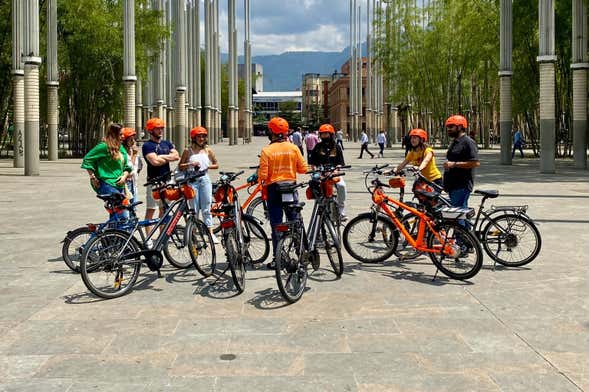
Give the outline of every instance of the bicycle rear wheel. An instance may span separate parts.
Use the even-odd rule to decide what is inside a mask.
[[[63,241],[62,250],[62,258],[68,268],[75,272],[80,272],[79,264],[82,257],[85,246],[92,236],[93,232],[85,225],[67,233]]]
[[[200,274],[206,277],[210,276],[216,271],[216,251],[210,231],[203,222],[194,218],[188,220],[186,230],[187,246],[192,263]]]
[[[225,233],[225,246],[227,257],[233,281],[238,293],[242,293],[245,288],[245,268],[243,260],[243,255],[240,253],[235,230],[231,229]]]
[[[335,229],[333,224],[329,218],[323,220],[323,223],[321,227],[321,235],[323,239],[326,252],[329,260],[334,272],[339,279],[344,271],[343,259],[341,251],[341,245],[339,240]]]
[[[170,264],[179,269],[184,269],[188,268],[193,264],[186,241],[186,228],[181,225],[176,225],[168,240],[164,246],[163,251],[164,255]]]
[[[399,239],[398,244],[395,250],[395,255],[399,257],[402,260],[411,260],[416,258],[423,254],[423,253],[417,250],[409,244],[408,240],[402,235],[401,235]],[[406,230],[410,233],[413,238],[416,238],[417,236],[419,225],[419,217],[412,214],[408,214],[402,218],[401,222],[404,226]]]
[[[469,231],[458,223],[451,221],[447,221],[437,224],[436,229],[439,235],[439,237],[430,231],[428,238],[428,247],[431,249],[439,249],[441,253],[428,253],[434,265],[443,273],[451,278],[459,280],[470,279],[478,273],[482,266],[483,259],[481,245],[475,236]]]
[[[486,253],[495,261],[503,265],[511,267],[516,267],[526,265],[535,259],[538,255],[541,249],[541,237],[539,231],[532,221],[525,217],[514,214],[506,214],[494,218],[489,222],[483,230],[481,237],[481,242]]]
[[[397,247],[398,239],[398,231],[390,219],[368,212],[359,215],[352,219],[346,226],[343,232],[343,241],[346,251],[356,260],[366,263],[377,263],[382,262],[391,257]]]
[[[254,198],[248,206],[246,210],[246,214],[252,216],[257,219],[261,222],[261,226],[266,233],[271,233],[269,217],[264,201],[261,196],[257,196],[259,197]]]
[[[244,239],[247,249],[247,254],[249,257],[252,264],[258,264],[264,262],[267,258],[270,252],[270,243],[267,235],[262,226],[258,223],[254,217],[244,214],[242,216]]]
[[[289,233],[283,236],[279,241],[277,245],[277,250],[275,272],[278,287],[284,299],[291,303],[297,302],[302,296],[306,287],[307,277],[308,277],[307,264],[303,261],[301,236],[297,234]]]
[[[88,289],[97,296],[108,299],[120,297],[128,293],[133,287],[139,275],[141,264],[140,260],[125,260],[125,255],[139,251],[140,247],[135,238],[130,237],[129,233],[116,230],[108,230],[91,239],[85,248],[80,264],[82,280]]]

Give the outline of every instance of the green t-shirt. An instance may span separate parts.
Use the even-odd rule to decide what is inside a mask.
[[[124,186],[116,186],[116,182],[125,171],[131,173],[132,169],[128,161],[128,156],[125,149],[121,144],[120,149],[122,159],[116,160],[112,159],[105,142],[102,142],[97,145],[84,156],[81,168],[84,169],[92,170],[98,179],[118,188],[123,190]]]

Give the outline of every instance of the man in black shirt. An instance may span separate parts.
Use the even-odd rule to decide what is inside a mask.
[[[309,163],[314,166],[326,165],[333,166],[345,166],[345,163],[342,149],[335,139],[335,130],[331,124],[322,124],[319,130],[320,141],[313,150],[313,154],[309,158]],[[338,177],[340,180],[336,183],[337,195],[337,202],[340,215],[342,222],[348,219],[345,213],[346,185],[342,177]]]
[[[444,188],[449,194],[452,205],[458,207],[467,207],[469,197],[473,189],[474,179],[474,174],[473,169],[480,165],[476,143],[466,134],[467,125],[467,121],[462,115],[453,115],[446,120],[446,127],[449,137],[453,138],[447,152],[447,160],[444,164]]]

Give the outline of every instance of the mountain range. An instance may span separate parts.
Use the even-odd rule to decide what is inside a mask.
[[[300,90],[303,75],[307,73],[331,74],[334,72],[340,72],[342,65],[350,58],[350,49],[348,47],[340,52],[305,51],[295,52],[287,52],[277,55],[252,56],[252,63],[263,65],[264,91],[291,91]],[[228,57],[227,54],[222,54],[221,62],[226,62]],[[364,43],[362,52],[365,57],[366,54],[366,47]],[[243,56],[239,56],[239,62],[243,64]]]

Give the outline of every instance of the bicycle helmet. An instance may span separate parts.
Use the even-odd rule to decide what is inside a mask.
[[[284,119],[280,117],[273,117],[268,123],[268,127],[273,134],[286,136],[287,135],[289,130],[289,126],[288,122]]]
[[[446,127],[450,125],[450,126],[454,125],[455,126],[460,126],[464,129],[468,128],[468,124],[466,118],[461,115],[452,115],[446,120],[445,125]]]
[[[197,136],[198,135],[208,135],[208,133],[207,129],[201,126],[199,126],[191,129],[190,133],[190,137],[191,139]]]
[[[334,127],[330,124],[322,124],[319,129],[319,133],[326,133],[335,134],[335,132]]]
[[[146,131],[151,132],[155,129],[160,128],[164,128],[165,124],[163,120],[159,118],[155,117],[150,119],[146,122]]]
[[[426,131],[422,129],[412,129],[409,134],[409,136],[416,136],[421,138],[422,142],[427,142],[428,137]]]
[[[136,131],[132,128],[122,128],[122,135],[123,139],[128,139],[128,138],[136,135]]]

